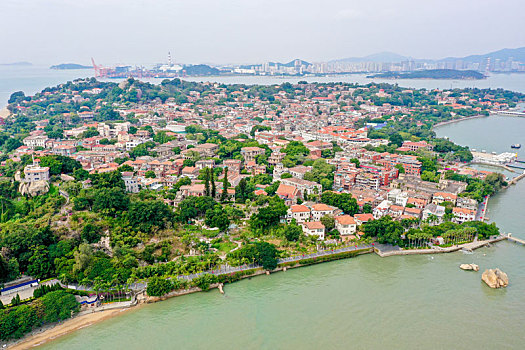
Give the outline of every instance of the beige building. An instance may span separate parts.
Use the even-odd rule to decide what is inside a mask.
[[[23,179],[27,182],[32,182],[44,180],[45,181],[49,181],[50,177],[49,172],[49,167],[42,167],[40,166],[40,162],[37,158],[33,163],[32,165],[28,165],[24,168],[24,172],[25,178]]]

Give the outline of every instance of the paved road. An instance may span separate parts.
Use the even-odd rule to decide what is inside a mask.
[[[487,209],[488,203],[490,197],[488,195],[485,199],[484,197],[484,201],[479,204],[478,207],[476,214],[475,220],[477,221],[481,221],[486,220],[487,213]]]

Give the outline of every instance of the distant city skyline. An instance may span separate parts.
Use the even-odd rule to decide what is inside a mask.
[[[60,0],[36,1],[3,0],[0,5],[0,29],[4,34],[0,39],[0,63],[27,61],[37,64],[53,64],[67,62],[89,64],[92,56],[98,63],[107,64],[119,63],[146,64],[166,61],[169,50],[175,62],[221,64],[251,64],[272,61],[288,62],[298,57],[312,63],[389,51],[415,58],[441,59],[450,56],[462,56],[525,46],[523,35],[525,24],[521,19],[525,4],[519,0],[505,0],[505,11],[494,11],[501,8],[501,1],[488,0],[472,1],[432,0],[421,2],[406,0],[394,1],[379,0],[361,1],[326,0],[321,3],[309,0],[197,1],[91,0],[87,2]]]

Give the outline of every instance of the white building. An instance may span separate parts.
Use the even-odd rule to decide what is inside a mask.
[[[321,218],[326,215],[334,215],[334,213],[337,208],[324,204],[316,204],[312,206],[311,217],[312,215],[312,220],[316,221],[320,221]]]
[[[476,217],[476,211],[470,209],[454,207],[452,211],[454,217],[453,217],[452,221],[457,223],[461,223],[469,221],[474,221]]]
[[[138,182],[133,176],[133,172],[122,172],[122,179],[124,180],[125,186],[127,192],[136,193],[140,191],[140,187]]]
[[[391,202],[396,205],[405,207],[407,203],[409,197],[407,192],[402,191],[399,189],[392,189],[387,195],[387,200]]]
[[[312,236],[318,236],[318,240],[324,240],[325,238],[325,226],[319,221],[311,221],[309,222],[305,222],[301,224],[303,228],[303,232],[307,235]]]
[[[335,217],[335,228],[337,229],[341,236],[346,236],[355,234],[357,230],[357,224],[353,217],[349,215],[343,215]]]
[[[382,217],[387,215],[390,207],[392,204],[391,202],[387,200],[383,200],[380,204],[373,209],[373,215],[375,219],[378,219]]]
[[[33,136],[29,136],[23,139],[23,144],[28,147],[32,149],[36,149],[34,148],[39,147],[45,148],[48,137],[44,135],[37,135]]]
[[[44,180],[45,181],[49,181],[50,177],[49,172],[49,167],[42,167],[40,166],[40,162],[37,158],[31,165],[27,165],[24,169],[24,176],[25,174],[24,180],[27,182],[32,182]]]
[[[309,208],[307,206],[303,205],[293,205],[288,209],[287,214],[287,222],[291,222],[294,218],[295,219],[297,223],[301,223],[305,222],[309,220],[311,216],[311,212]]]

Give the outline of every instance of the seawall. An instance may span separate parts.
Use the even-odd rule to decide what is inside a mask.
[[[407,255],[437,254],[444,253],[449,253],[458,251],[464,249],[471,251],[488,245],[494,243],[504,240],[509,237],[501,235],[497,237],[487,240],[479,241],[443,248],[416,249],[402,250],[383,252],[376,248],[375,247],[375,252],[381,257],[386,257],[400,255],[398,256]]]

